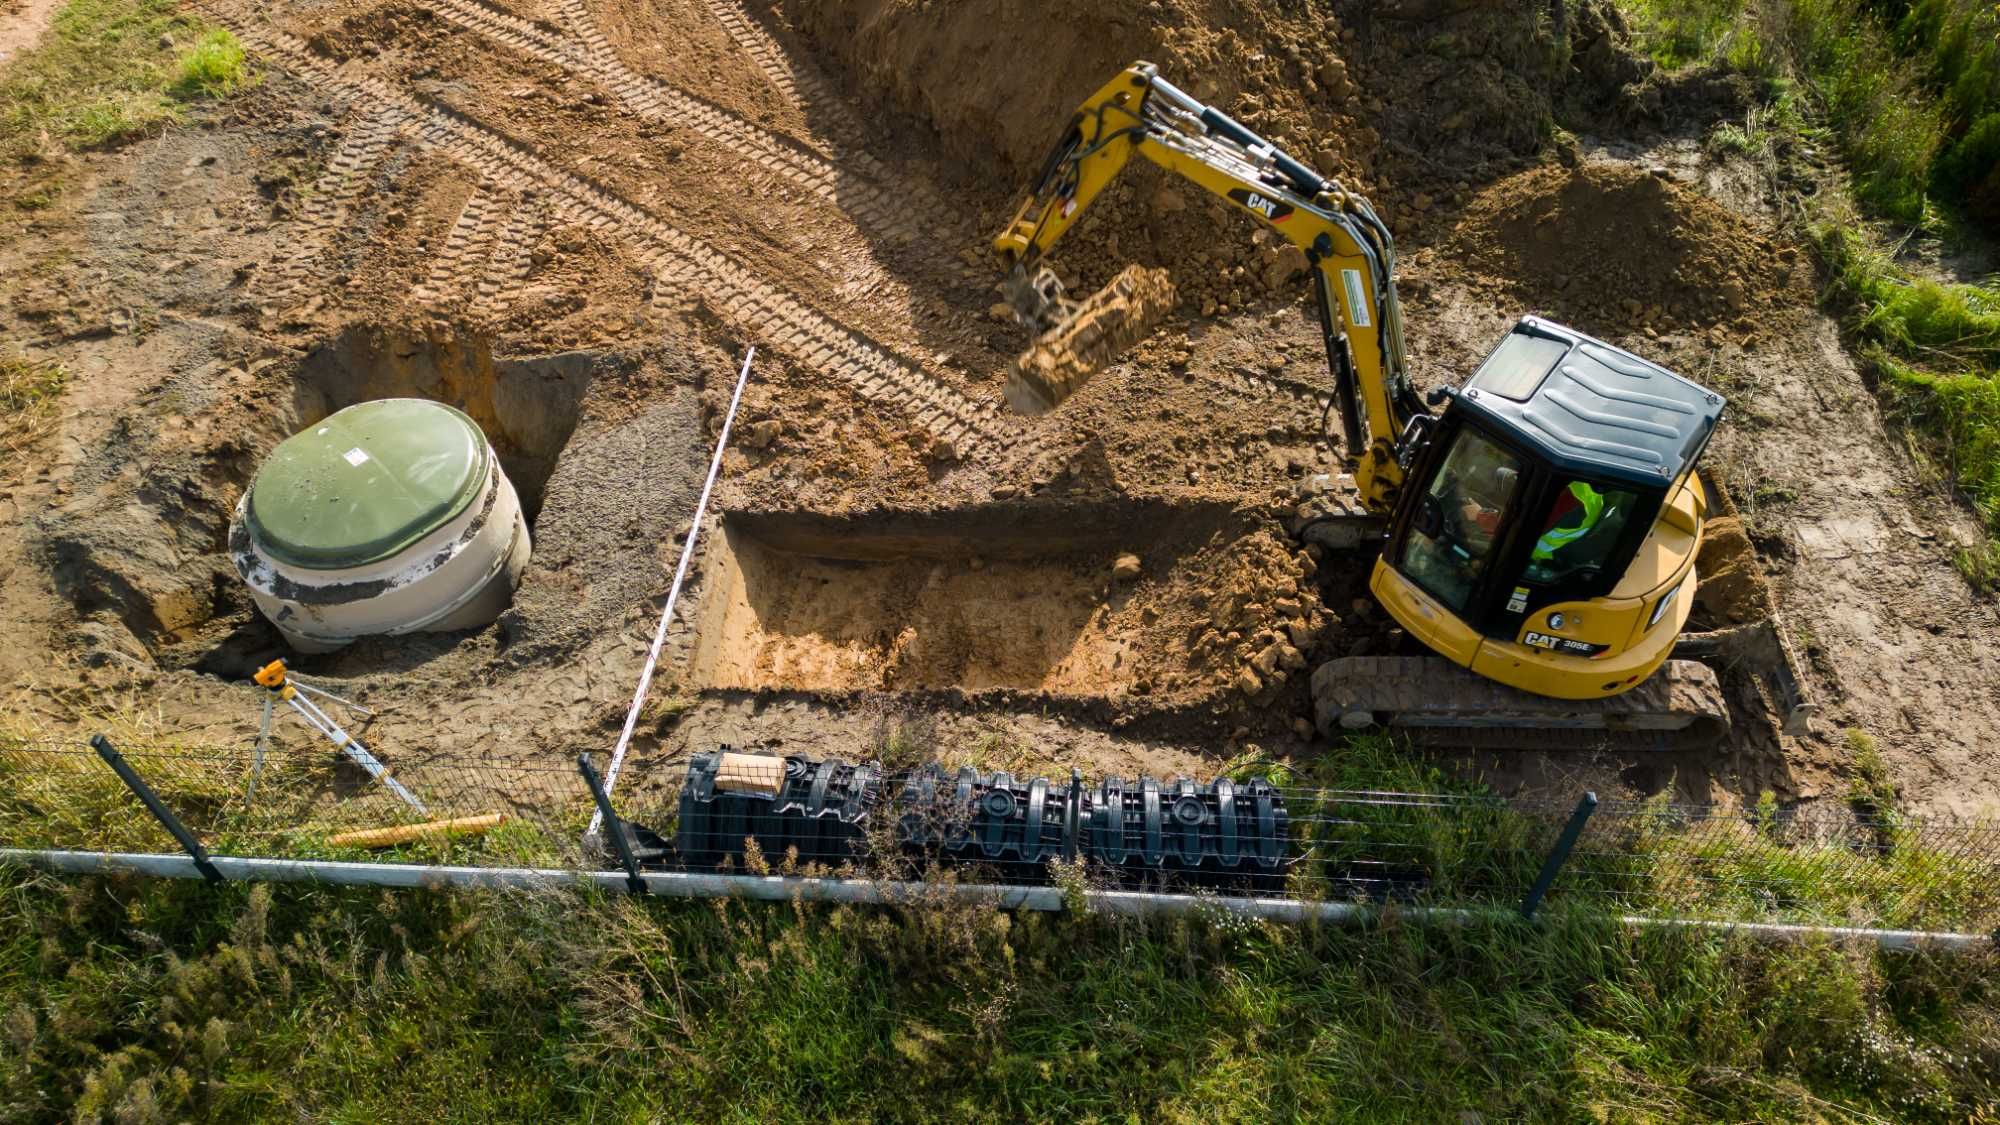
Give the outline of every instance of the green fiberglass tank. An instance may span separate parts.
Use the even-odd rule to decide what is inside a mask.
[[[473,628],[491,621],[506,606],[530,551],[530,541],[517,497],[485,436],[470,418],[447,405],[418,399],[384,399],[348,407],[284,441],[265,460],[239,506],[231,537],[231,556],[261,609],[297,649],[325,651],[361,636]]]

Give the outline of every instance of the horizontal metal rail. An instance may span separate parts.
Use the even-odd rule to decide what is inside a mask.
[[[946,902],[1043,911],[1066,910],[1070,897],[1061,887],[881,881],[807,877],[648,872],[641,876],[649,894],[671,897],[823,902],[875,905],[916,905]],[[456,888],[546,890],[567,886],[587,886],[618,894],[632,891],[626,872],[548,868],[499,868],[214,856],[210,861],[225,880],[359,885],[417,889]],[[1085,890],[1079,894],[1087,911],[1120,916],[1202,915],[1219,913],[1281,922],[1359,925],[1387,917],[1424,924],[1463,925],[1478,921],[1521,921],[1516,910],[1401,907],[1386,909],[1368,904],[1290,899]],[[1668,918],[1622,914],[1617,921],[1632,929],[1684,929],[1732,933],[1762,940],[1781,941],[1813,939],[1872,941],[1882,950],[1964,952],[1995,948],[2000,935]],[[0,848],[0,866],[13,865],[70,875],[134,874],[190,880],[205,877],[191,856],[170,854],[60,851]]]

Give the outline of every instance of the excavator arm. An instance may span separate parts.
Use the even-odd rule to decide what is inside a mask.
[[[1404,470],[1396,458],[1405,427],[1426,413],[1406,374],[1391,235],[1366,199],[1321,176],[1252,131],[1159,78],[1152,63],[1131,65],[1081,105],[1008,227],[992,244],[1010,270],[1003,288],[1018,317],[1041,332],[1055,332],[1090,304],[1067,301],[1057,279],[1039,263],[1137,154],[1241,209],[1306,255],[1349,460],[1365,502],[1384,513],[1391,507]],[[1038,388],[1043,401],[1057,402],[1076,387]]]

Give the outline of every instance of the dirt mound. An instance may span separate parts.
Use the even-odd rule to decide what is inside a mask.
[[[1118,0],[1088,7],[981,0],[939,4],[901,0],[786,0],[784,11],[864,99],[927,122],[937,131],[937,149],[973,179],[970,197],[995,210],[1037,171],[1079,103],[1136,60],[1155,62],[1164,78],[1235,117],[1322,171],[1351,183],[1367,183],[1378,137],[1360,119],[1364,99],[1340,51],[1340,22],[1257,0],[1189,0],[1173,4]],[[1267,259],[1277,248],[1252,245],[1253,226],[1239,211],[1157,171],[1141,159],[1102,197],[1054,255],[1054,264],[1073,293],[1096,290],[1129,262],[1172,269],[1186,313],[1239,310],[1278,291]]]
[[[1554,118],[1601,108],[1652,68],[1626,46],[1625,30],[1615,13],[1587,3],[1554,29],[1538,6],[1495,0],[1344,5],[1340,13],[1264,0],[1112,0],[1087,6],[1002,0],[781,0],[790,20],[843,65],[863,94],[933,123],[947,152],[977,168],[1017,179],[1033,171],[1078,102],[1137,58],[1159,63],[1163,75],[1331,173],[1359,177],[1372,163],[1384,137],[1419,148],[1432,161],[1462,166],[1539,149]]]
[[[1192,677],[1225,684],[1244,697],[1270,699],[1291,677],[1301,675],[1323,631],[1338,621],[1320,607],[1317,587],[1312,578],[1317,566],[1308,554],[1274,533],[1261,531],[1233,543],[1223,561],[1207,575],[1209,584],[1193,598],[1204,614],[1187,625],[1193,638],[1188,660]]]
[[[269,357],[252,360],[233,355],[176,371],[141,391],[110,442],[90,456],[73,482],[69,497],[30,520],[30,544],[58,596],[73,609],[80,626],[64,644],[88,664],[119,662],[145,667],[175,648],[211,641],[230,626],[222,619],[246,617],[250,604],[223,552],[231,511],[262,455],[291,432],[295,418],[290,401],[263,372],[274,365]]]
[[[1594,330],[1708,326],[1759,316],[1782,301],[1796,256],[1723,207],[1660,176],[1623,166],[1541,167],[1494,184],[1467,205],[1438,255],[1472,270],[1523,303]]]
[[[1769,619],[1772,612],[1772,600],[1768,581],[1759,568],[1754,549],[1738,516],[1726,515],[1713,518],[1707,523],[1698,563],[1701,579],[1698,600],[1724,625],[1752,623]]]
[[[1583,4],[1557,29],[1540,8],[1493,0],[1342,6],[1338,11],[1266,0],[1113,0],[1088,6],[1014,0],[771,0],[862,98],[935,127],[939,151],[992,192],[989,208],[1016,192],[1035,173],[1080,101],[1137,59],[1155,62],[1164,78],[1235,117],[1320,171],[1366,193],[1398,232],[1466,198],[1475,183],[1544,148],[1556,123],[1619,113],[1651,66],[1630,51],[1615,15]],[[1096,290],[1128,262],[1171,269],[1185,316],[1223,315],[1299,298],[1304,259],[1226,204],[1140,160],[1102,196],[1052,258],[1073,291]]]
[[[1198,98],[1228,107],[1245,123],[1292,148],[1335,167],[1364,155],[1372,142],[1352,121],[1358,92],[1338,51],[1339,21],[1306,17],[1260,0],[1181,0],[1173,4],[1120,0],[1095,5],[1025,4],[1012,0],[963,0],[948,4],[901,0],[786,0],[785,10],[795,23],[844,66],[862,93],[934,124],[945,153],[1011,184],[1035,169],[1079,102],[1138,58],[1158,62],[1164,75]]]

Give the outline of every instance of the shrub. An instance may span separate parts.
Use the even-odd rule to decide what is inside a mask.
[[[1933,174],[1933,185],[1940,194],[1962,201],[1973,216],[1990,227],[2000,229],[2000,110],[1983,116],[1939,158]]]
[[[1875,364],[1883,372],[1893,408],[1915,427],[1941,436],[1948,468],[1955,487],[1971,500],[1990,527],[2000,525],[2000,384],[1991,376],[1980,374],[1936,375],[1906,366],[1879,354]]]
[[[188,50],[179,57],[175,92],[186,97],[200,96],[215,97],[226,96],[241,87],[247,79],[244,49],[227,29],[215,29],[206,33]]]

